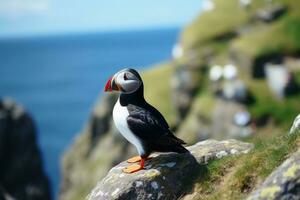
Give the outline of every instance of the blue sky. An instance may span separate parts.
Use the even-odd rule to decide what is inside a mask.
[[[151,28],[158,27],[167,27],[182,26],[190,21],[199,13],[201,6],[201,0],[139,0],[0,0],[0,36],[18,36],[74,32],[107,31]]]

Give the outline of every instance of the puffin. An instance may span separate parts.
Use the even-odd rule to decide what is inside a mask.
[[[127,160],[127,162],[133,164],[126,167],[122,170],[125,173],[133,173],[144,169],[146,160],[149,159],[149,155],[154,152],[173,152],[181,154],[190,152],[182,145],[186,144],[182,139],[177,138],[171,130],[166,120],[160,112],[146,101],[144,97],[144,85],[141,77],[135,69],[130,68],[126,68],[113,75],[107,82],[105,86],[105,92],[111,92],[116,91],[120,93],[117,101],[114,106],[112,114],[113,116],[113,120],[117,129],[123,137],[136,147],[139,156],[136,156]]]

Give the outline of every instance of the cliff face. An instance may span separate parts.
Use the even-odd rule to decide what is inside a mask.
[[[36,140],[36,132],[33,120],[23,107],[17,104],[10,99],[0,100],[0,174],[0,195],[2,195],[2,199],[31,200],[38,200],[42,199],[47,200],[51,200],[50,188],[48,180],[43,170],[41,156]]]

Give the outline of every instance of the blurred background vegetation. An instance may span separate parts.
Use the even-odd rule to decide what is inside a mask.
[[[199,78],[190,79],[189,83],[193,87],[188,105],[168,104],[161,104],[154,99],[153,103],[162,109],[170,123],[177,127],[177,133],[191,144],[204,138],[216,138],[220,139],[236,137],[255,144],[254,151],[247,155],[214,161],[208,165],[209,173],[205,178],[201,177],[196,187],[198,194],[194,199],[243,199],[273,171],[290,154],[298,148],[298,136],[288,137],[287,133],[294,119],[300,111],[299,83],[300,79],[299,41],[300,33],[300,17],[299,13],[300,3],[291,0],[257,1],[229,1],[215,0],[211,9],[204,12],[183,30],[179,42],[181,49],[180,56],[160,67],[171,70],[175,74],[187,72]],[[230,85],[209,79],[209,74],[215,66],[228,66],[228,64],[235,66],[238,70],[235,79],[239,79],[244,84],[243,89],[247,91],[246,99],[241,99],[226,95],[226,89]],[[252,128],[251,134],[244,135],[241,126],[238,134],[229,134],[236,131],[234,127],[224,127],[235,123],[235,114],[241,110],[249,113],[252,121],[243,126]],[[278,91],[272,90],[272,86],[278,84],[287,72],[289,77],[282,88],[283,95],[278,95]],[[183,115],[177,114],[177,122],[174,116],[180,105],[188,109]],[[162,74],[154,87],[165,91],[159,80],[165,81]],[[212,86],[214,84],[221,84],[221,91],[216,92]],[[150,102],[154,97],[152,89],[147,90]],[[279,68],[284,70],[277,75],[270,72]],[[214,125],[218,127],[220,123],[228,124],[221,128],[217,128],[215,133]],[[292,92],[286,92],[286,87],[292,87]],[[228,81],[234,84],[234,80],[223,80],[224,83]],[[240,90],[236,88],[235,93],[240,94]],[[173,91],[177,89],[181,87],[173,86]],[[146,71],[145,75],[146,83],[148,76]],[[182,88],[183,81],[178,80]],[[216,115],[223,115],[219,119]],[[163,93],[169,96],[173,94]],[[196,83],[191,83],[193,79]]]

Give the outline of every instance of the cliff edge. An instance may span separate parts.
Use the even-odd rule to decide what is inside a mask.
[[[29,114],[25,111],[23,107],[12,100],[12,99],[7,98],[0,101],[0,177],[0,199],[9,200],[41,200],[39,199],[47,200],[51,199],[50,187],[48,179],[43,169],[41,156],[36,139],[36,129],[33,120]]]

